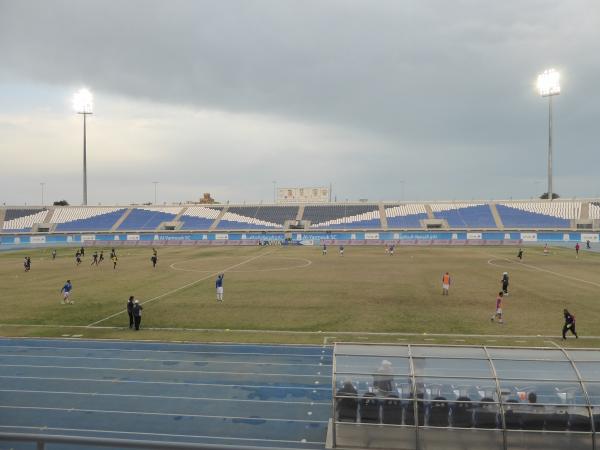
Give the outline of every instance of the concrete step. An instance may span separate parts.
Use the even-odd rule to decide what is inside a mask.
[[[128,208],[124,213],[111,228],[111,230],[109,231],[113,232],[117,230],[118,228],[125,220],[129,215],[132,212],[133,208]]]
[[[588,220],[590,218],[589,215],[589,210],[590,210],[588,202],[582,202],[580,215],[580,219],[584,220]]]
[[[428,219],[435,219],[435,217],[431,207],[429,204],[425,204],[426,214],[427,212]]]
[[[229,208],[229,207],[227,204],[221,211],[217,217],[209,228],[209,231],[214,231],[218,225],[222,218],[225,214]]]
[[[388,230],[388,226],[387,219],[385,212],[385,206],[383,202],[379,202],[379,209],[380,219],[382,227],[384,230]]]
[[[496,207],[496,203],[491,203],[489,204],[490,210],[494,219],[496,226],[499,230],[504,230],[504,226]]]

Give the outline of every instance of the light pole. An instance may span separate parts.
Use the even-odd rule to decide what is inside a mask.
[[[44,182],[40,182],[41,188],[41,205],[44,206],[44,188],[46,183]]]
[[[548,125],[549,129],[548,152],[548,199],[553,201],[553,158],[552,135],[552,127],[553,123],[552,118],[552,96],[560,94],[560,74],[553,69],[548,69],[538,76],[537,83],[539,94],[543,97],[548,97],[549,101],[549,118]]]
[[[159,183],[158,181],[154,181],[152,182],[154,185],[154,204],[157,204],[157,186]]]
[[[276,189],[277,181],[273,180],[275,181],[272,181],[273,185],[273,199],[274,203],[277,203],[276,196]]]
[[[93,98],[92,93],[87,89],[83,88],[74,94],[73,101],[73,107],[76,113],[83,115],[83,189],[83,205],[87,207],[87,173],[86,140],[86,116],[93,114]]]

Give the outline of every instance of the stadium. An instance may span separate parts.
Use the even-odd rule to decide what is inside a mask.
[[[600,208],[596,83],[599,6],[516,3],[377,2],[207,1],[42,2],[0,0],[0,278],[0,450],[192,449],[205,450],[495,450],[600,449]]]

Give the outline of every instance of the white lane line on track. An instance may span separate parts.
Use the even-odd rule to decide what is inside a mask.
[[[587,280],[575,277],[558,272],[532,265],[512,260],[508,258],[501,257],[491,254],[488,255],[495,257],[492,259],[488,260],[488,264],[493,266],[500,267],[504,267],[497,264],[494,264],[493,261],[506,261],[512,264],[516,264],[542,272],[544,272],[561,277],[567,279],[584,283],[586,283],[600,288],[600,284]]]
[[[295,390],[302,390],[311,391],[316,390],[331,391],[331,388],[327,388],[294,386],[277,386],[259,385],[237,384],[209,383],[183,382],[161,381],[130,380],[108,379],[69,378],[63,377],[48,377],[0,375],[0,379],[35,380],[57,381],[78,382],[108,383],[113,384],[146,384],[191,386],[230,387],[254,389],[272,389]]]
[[[263,272],[282,271],[298,269],[304,268],[310,266],[313,261],[305,258],[278,256],[274,257],[280,259],[285,259],[298,261],[302,261],[304,264],[293,266],[262,269],[248,270],[229,270],[229,272],[234,273],[248,273]],[[179,262],[172,263],[169,267],[170,268],[177,271],[182,271],[198,273],[213,273],[209,270],[203,270],[189,269],[177,267],[177,265],[183,264],[188,261],[194,261],[190,259]]]
[[[0,367],[4,368],[6,367],[52,369],[86,370],[100,370],[134,372],[147,372],[154,373],[158,372],[171,373],[211,374],[212,375],[231,375],[235,376],[240,375],[247,376],[276,377],[299,377],[303,378],[310,377],[329,378],[329,376],[323,375],[319,376],[310,374],[292,374],[270,373],[235,372],[219,371],[184,370],[156,369],[128,368],[100,367],[72,366],[66,366],[15,364],[2,364]]]
[[[210,274],[192,282],[184,285],[178,288],[174,289],[162,294],[140,303],[143,305],[160,299],[172,294],[188,288],[196,284],[206,280],[219,274],[224,273],[236,267],[243,265],[274,252],[275,251],[269,251],[255,256],[227,268]],[[103,322],[119,315],[127,312],[127,310],[125,309],[87,325],[92,328],[93,326]]]
[[[324,364],[282,363],[261,362],[247,361],[230,361],[208,360],[184,360],[164,359],[142,358],[127,358],[105,357],[77,356],[49,355],[35,355],[15,353],[0,354],[0,357],[17,358],[40,358],[63,359],[103,360],[120,361],[138,361],[154,363],[174,362],[177,363],[194,363],[213,364],[237,364],[277,366],[296,366],[319,367]]]
[[[329,421],[297,419],[281,418],[251,417],[212,415],[193,414],[183,413],[165,413],[155,412],[133,411],[105,410],[72,408],[47,407],[31,406],[18,406],[0,405],[0,409],[34,410],[51,411],[65,411],[70,413],[74,412],[115,414],[130,415],[160,416],[175,417],[192,417],[203,418],[226,419],[231,419],[249,421],[291,422],[310,423],[321,423],[325,424]]]
[[[305,358],[314,357],[316,358],[321,356],[321,354],[305,354],[283,353],[268,353],[246,352],[210,352],[175,350],[140,349],[131,349],[115,347],[105,348],[83,347],[62,347],[15,345],[2,345],[0,339],[0,348],[13,348],[36,349],[59,350],[75,350],[98,351],[138,352],[172,353],[212,355],[221,356],[228,355],[272,356],[284,356]]]
[[[202,401],[234,402],[251,403],[265,403],[299,405],[307,404],[310,405],[321,405],[330,407],[332,402],[304,401],[265,400],[257,399],[243,399],[223,398],[201,397],[177,396],[152,395],[132,394],[103,393],[93,392],[56,391],[40,390],[14,389],[0,389],[0,392],[13,393],[57,394],[58,395],[76,395],[98,397],[119,397],[132,398],[155,399],[183,400]]]
[[[0,428],[13,429],[25,429],[39,431],[69,431],[94,433],[113,434],[118,434],[148,436],[175,437],[180,437],[194,439],[208,439],[231,440],[242,441],[271,442],[294,443],[298,445],[299,441],[273,439],[245,438],[217,436],[172,434],[162,433],[134,432],[130,432],[106,430],[71,428],[64,428],[40,426],[36,427],[32,426],[22,426],[0,425]],[[303,442],[303,443],[314,444],[323,444],[323,442],[311,441]]]

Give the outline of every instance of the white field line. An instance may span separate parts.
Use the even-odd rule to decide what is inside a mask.
[[[495,255],[489,254],[495,258],[488,260],[488,264],[497,266],[498,267],[503,267],[493,263],[493,261],[503,260],[513,264],[516,264],[539,271],[548,273],[567,279],[589,284],[600,288],[600,284],[598,283],[557,272],[529,264],[511,260],[511,259],[503,257],[498,257]]]
[[[179,438],[202,439],[214,439],[225,440],[246,441],[267,442],[300,443],[300,441],[285,440],[262,438],[243,438],[224,436],[191,435],[159,433],[137,432],[132,432],[105,430],[70,428],[61,428],[41,426],[37,427],[31,426],[22,426],[0,425],[0,428],[13,429],[23,429],[39,431],[66,431],[70,432],[74,431],[79,433],[82,432],[96,433],[113,434],[138,435],[143,436],[155,436]],[[323,442],[307,441],[306,442],[302,442],[302,444],[323,444]]]
[[[196,284],[206,280],[219,274],[224,273],[234,268],[248,263],[261,257],[265,256],[274,252],[275,251],[271,251],[257,255],[246,260],[219,271],[210,274],[195,281],[186,284],[178,288],[174,289],[155,297],[140,303],[143,305],[157,300],[190,287]],[[102,319],[92,323],[87,326],[91,327],[98,324],[124,313],[128,311],[125,309],[113,314],[108,316]]]
[[[310,266],[313,261],[305,258],[294,257],[278,256],[274,258],[281,259],[285,259],[298,261],[302,261],[304,263],[299,265],[286,267],[269,268],[265,269],[247,270],[229,270],[229,272],[234,273],[247,273],[264,272],[283,271],[304,268]],[[201,270],[182,268],[176,266],[181,265],[188,261],[194,261],[192,260],[186,260],[184,261],[178,262],[170,264],[169,267],[174,270],[181,271],[201,273],[208,273],[213,271],[205,270]]]
[[[461,338],[535,338],[562,339],[561,335],[508,335],[486,334],[464,334],[442,333],[418,333],[396,332],[361,332],[328,330],[324,331],[303,331],[281,330],[226,329],[184,328],[145,328],[145,330],[170,331],[218,332],[227,333],[284,334],[311,335],[319,335],[324,336],[328,334],[334,334],[342,336],[371,336],[412,337],[438,337]],[[39,325],[17,324],[0,324],[0,327],[31,327],[60,328],[123,329],[128,327],[101,327],[58,325]],[[116,349],[122,351],[166,351],[164,350]],[[579,339],[600,339],[600,336],[580,336]],[[308,355],[286,354],[284,356],[300,356],[313,357],[317,355]],[[261,355],[276,355],[269,353],[257,353]],[[206,352],[210,354],[217,354],[213,352]],[[261,345],[259,342],[252,345]],[[224,354],[233,354],[228,352],[224,352]],[[11,348],[17,346],[5,346]],[[28,348],[34,348],[32,347],[22,346]],[[107,350],[98,348],[97,350]],[[81,347],[73,347],[77,349]]]
[[[87,412],[98,413],[132,415],[163,416],[172,417],[177,417],[181,416],[186,417],[223,419],[232,419],[254,421],[289,422],[312,423],[328,423],[328,421],[299,419],[279,418],[270,418],[262,417],[253,418],[237,416],[209,415],[182,413],[166,413],[156,412],[134,411],[106,410],[91,409],[69,408],[30,406],[18,406],[0,405],[0,409],[33,410],[51,411],[80,412],[89,413]]]
[[[5,354],[0,354],[0,357],[17,358],[50,358],[54,360],[59,359],[72,359],[95,360],[124,361],[139,361],[151,363],[162,363],[167,362],[184,363],[197,364],[195,363],[216,364],[227,364],[267,366],[296,366],[319,367],[319,365],[315,363],[311,364],[299,363],[281,363],[265,362],[243,361],[230,361],[208,360],[185,360],[165,359],[143,358],[127,358],[105,357],[79,356],[46,355],[36,355],[12,353]]]
[[[0,348],[16,348],[31,349],[72,350],[99,351],[135,352],[150,352],[176,354],[191,354],[214,355],[220,356],[225,355],[229,356],[232,355],[268,356],[287,356],[307,358],[310,357],[320,357],[320,354],[305,354],[283,353],[272,353],[250,352],[213,352],[173,350],[143,349],[131,349],[115,347],[105,348],[83,347],[60,347],[56,346],[50,347],[38,346],[16,345],[3,346],[0,338]]]
[[[313,406],[314,405],[322,405],[331,406],[331,402],[305,401],[299,401],[295,402],[282,400],[268,400],[240,399],[224,398],[202,397],[176,396],[151,395],[131,394],[102,393],[94,392],[55,391],[41,390],[14,389],[0,389],[0,392],[11,393],[24,393],[45,394],[68,395],[74,395],[98,397],[114,397],[131,398],[154,399],[184,400],[201,401],[207,401],[253,403],[269,403],[276,404],[305,405]]]
[[[97,371],[102,370],[122,372],[138,372],[161,373],[184,373],[201,374],[222,375],[239,376],[237,375],[249,376],[272,377],[316,378],[330,378],[326,375],[306,374],[292,374],[270,373],[237,372],[217,371],[185,370],[155,369],[131,368],[101,367],[75,366],[47,365],[22,364],[2,364],[2,368],[6,368],[10,367],[17,368],[55,369],[84,370],[88,370]]]
[[[289,390],[299,390],[312,391],[317,390],[330,391],[332,388],[318,387],[304,387],[300,386],[296,387],[284,386],[255,385],[243,384],[204,383],[194,382],[153,381],[137,380],[103,379],[51,377],[0,375],[0,379],[33,380],[56,381],[78,382],[107,383],[113,384],[117,383],[126,384],[145,384],[175,386],[187,386],[200,387],[207,386],[211,387],[242,388],[278,389]]]

